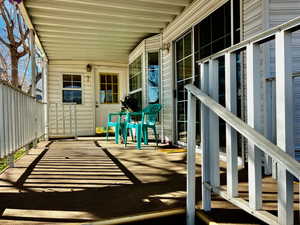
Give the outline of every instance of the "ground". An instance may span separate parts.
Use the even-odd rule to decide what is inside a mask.
[[[186,181],[185,172],[186,152],[182,149],[172,149],[161,145],[157,148],[154,144],[143,146],[143,150],[136,150],[134,144],[129,144],[126,149],[122,144],[117,145],[112,142],[90,140],[78,141],[65,141],[45,142],[40,143],[38,148],[30,150],[28,154],[17,161],[15,168],[8,169],[0,175],[0,203],[2,215],[0,219],[0,224],[16,225],[21,224],[81,224],[90,222],[151,212],[159,212],[170,209],[185,208],[185,197]],[[209,215],[213,221],[235,224],[263,224],[251,216],[216,196],[213,202],[214,209]],[[198,157],[197,178],[197,191],[198,201],[201,192],[200,159]],[[246,196],[243,190],[247,187],[242,185],[241,194]],[[270,203],[272,198],[269,194]]]

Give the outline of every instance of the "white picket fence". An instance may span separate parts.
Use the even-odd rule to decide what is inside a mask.
[[[42,137],[45,133],[44,104],[38,101],[32,97],[8,85],[4,82],[0,82],[0,158],[3,158],[12,154],[16,151]]]

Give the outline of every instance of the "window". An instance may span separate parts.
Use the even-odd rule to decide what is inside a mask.
[[[142,69],[141,56],[134,61],[134,62],[129,65],[129,86],[130,92],[137,90],[142,88]]]
[[[192,83],[193,79],[192,74],[192,36],[190,31],[186,34],[175,42],[175,48],[176,54],[175,52],[176,80],[176,89],[177,121],[177,139],[182,142],[186,142],[187,138],[187,90],[183,87],[187,84]]]
[[[196,60],[201,59],[207,57],[224,49],[231,45],[231,6],[230,1],[222,6],[195,26],[195,31],[194,29],[195,37],[195,56]],[[240,22],[236,21],[236,31],[239,23]]]
[[[62,90],[63,98],[62,96],[63,103],[71,103],[82,104],[82,79],[81,75],[74,75],[64,74],[63,77],[63,92]]]
[[[140,56],[133,62],[129,65],[129,87],[130,95],[137,100],[138,104],[138,109],[141,110],[142,108],[142,61],[142,57]]]
[[[159,54],[158,52],[154,52],[152,53],[148,53],[148,69],[147,67],[148,75],[148,103],[152,104],[159,103],[159,97],[160,93],[159,88],[160,72],[159,59]]]
[[[100,104],[117,104],[119,103],[118,78],[118,74],[100,74],[100,92],[99,96],[100,100]]]

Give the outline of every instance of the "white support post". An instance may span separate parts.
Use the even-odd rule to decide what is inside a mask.
[[[292,60],[291,41],[292,43],[291,33],[281,31],[276,34],[275,45],[276,67],[276,101],[277,123],[277,145],[287,153],[294,157],[295,152],[294,147],[294,116],[293,89],[292,66]],[[293,203],[293,176],[285,169],[278,164],[278,206],[279,224],[291,225],[294,224]]]
[[[227,164],[227,174],[226,172],[227,180],[227,191],[229,198],[233,198],[238,196],[238,160],[237,137],[237,133],[230,125],[226,124],[226,142]],[[226,108],[233,113],[236,114],[237,108],[237,92],[236,81],[237,83],[236,76],[236,54],[230,53],[226,53],[225,56],[225,94]]]
[[[48,63],[44,58],[43,63],[43,94],[44,112],[44,135],[45,133],[44,138],[47,141],[49,137],[49,133],[48,128],[49,128],[48,123],[48,106],[49,108],[48,101]]]
[[[194,225],[195,223],[195,207],[196,203],[195,194],[195,158],[196,136],[196,99],[189,91],[188,96],[188,127],[187,148],[187,207],[187,225]]]
[[[220,176],[219,157],[219,153],[220,149],[219,144],[219,119],[217,115],[211,111],[209,111],[209,142],[210,164],[210,174],[211,184],[213,188],[215,187],[219,187],[220,185]],[[210,60],[209,63],[209,83],[208,92],[209,96],[213,98],[214,100],[218,102],[219,98],[218,84],[219,78],[218,80],[219,74],[218,61],[216,60]]]
[[[209,155],[209,122],[208,124],[209,113],[208,108],[203,104],[201,104],[201,144],[202,152],[201,159],[202,167],[201,165],[202,171],[202,206],[203,210],[208,211],[212,210],[211,209],[211,190],[204,184],[209,184],[211,183],[210,176],[210,167],[209,162],[210,164]],[[201,76],[201,90],[206,93],[208,93],[209,70],[207,62],[206,65],[202,63],[200,66]]]
[[[261,131],[261,126],[260,122],[261,116],[261,82],[260,69],[259,50],[259,46],[252,43],[247,46],[247,110],[248,124],[256,130]],[[249,203],[250,207],[254,210],[258,210],[262,208],[262,154],[261,150],[257,148],[254,144],[249,141],[248,144],[248,170],[249,192]]]
[[[30,44],[31,62],[31,73],[32,77],[31,82],[32,83],[31,90],[31,95],[34,97],[36,97],[36,62],[35,55],[36,51],[35,46],[35,33],[33,29],[31,29],[30,32]]]

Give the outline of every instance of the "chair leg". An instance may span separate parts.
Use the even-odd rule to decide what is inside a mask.
[[[108,131],[109,127],[110,126],[107,126],[106,131],[106,141],[108,141],[109,129]]]
[[[155,137],[156,142],[156,146],[158,146],[158,137],[156,129],[156,127],[153,127],[153,129]]]
[[[144,140],[144,144],[148,145],[148,128],[144,126],[143,128]]]
[[[137,148],[140,149],[141,149],[141,145],[142,133],[142,128],[141,124],[138,124],[136,130],[137,135],[136,133],[137,141]]]
[[[123,139],[125,147],[126,147],[127,143],[127,136],[128,128],[125,127],[123,130],[123,137],[124,141]]]
[[[118,124],[115,128],[115,143],[118,144],[119,142],[119,128]]]
[[[132,140],[133,143],[134,141],[133,131],[131,127],[130,129],[130,133]]]

